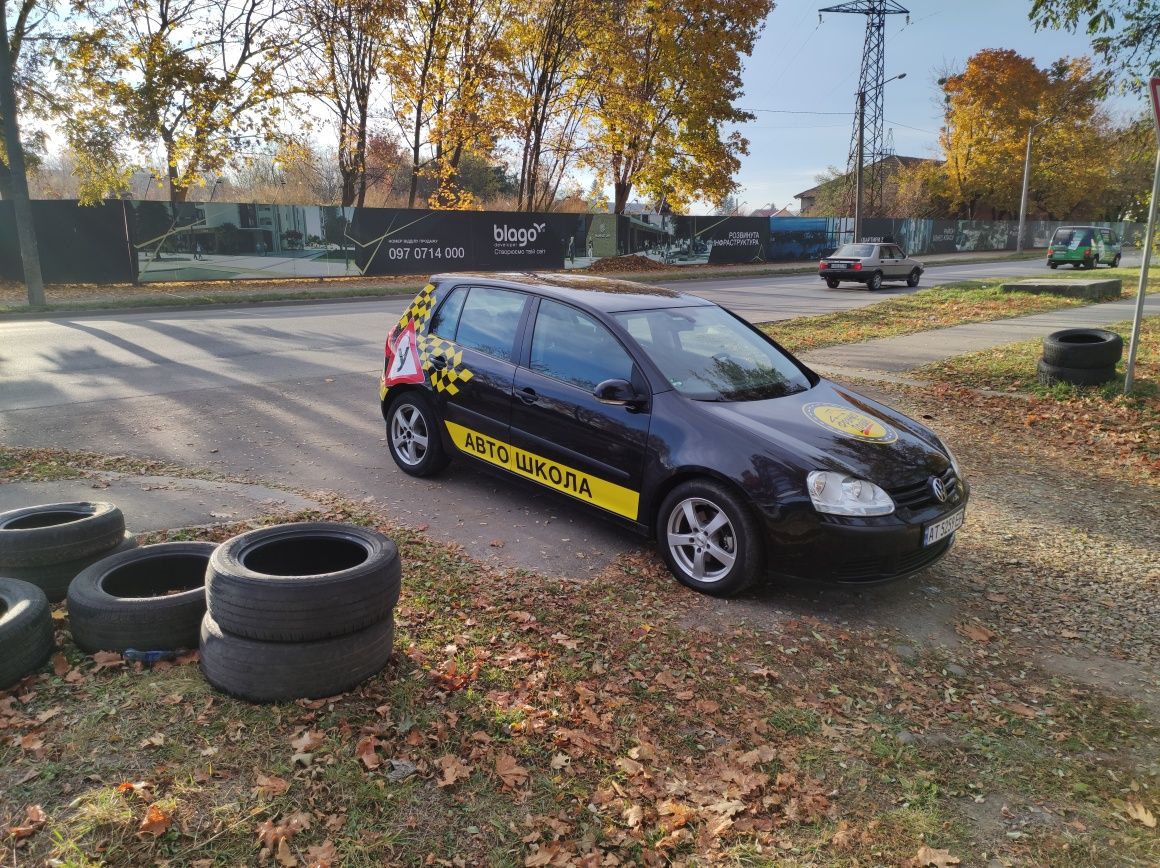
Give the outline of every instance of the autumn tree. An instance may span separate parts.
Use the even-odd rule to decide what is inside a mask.
[[[1131,88],[1140,89],[1149,76],[1160,76],[1160,0],[1032,0],[1029,16],[1037,29],[1048,27],[1076,32],[1082,30],[1091,36],[1093,49],[1104,63]]]
[[[606,18],[599,32],[598,53],[593,59],[592,77],[601,81],[594,93],[586,161],[614,187],[614,211],[621,214],[634,188],[655,200],[663,198],[677,209],[700,197],[719,203],[736,188],[734,178],[741,156],[748,153],[746,140],[737,132],[723,134],[722,127],[753,119],[734,104],[742,93],[742,61],[750,54],[773,0],[676,0],[663,4],[650,0],[619,0],[601,6]]]
[[[367,152],[372,96],[382,76],[388,40],[394,22],[402,13],[404,0],[294,0],[291,10],[296,24],[302,31],[316,34],[317,38],[307,42],[300,61],[309,90],[332,114],[336,123],[338,168],[342,181],[341,204],[363,207],[367,188]]]
[[[51,66],[58,44],[54,18],[56,11],[55,3],[50,0],[20,0],[10,3],[5,0],[4,8],[14,101],[18,113],[25,158],[31,171],[35,171],[45,144],[45,130],[35,127],[34,122],[61,110],[62,105],[56,90],[52,85]],[[3,115],[0,111],[0,198],[11,199],[13,190],[10,164],[4,144]]]
[[[111,5],[94,14],[89,26],[75,35],[68,68],[75,108],[65,127],[72,147],[82,157],[83,195],[91,200],[123,189],[127,162],[156,148],[163,151],[171,200],[185,201],[190,187],[220,172],[235,154],[252,144],[276,140],[283,99],[296,91],[282,76],[302,41],[289,31],[283,5],[277,0],[112,0]]]

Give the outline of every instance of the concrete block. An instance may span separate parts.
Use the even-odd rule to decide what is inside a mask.
[[[1118,298],[1122,295],[1122,280],[1118,278],[1096,279],[1046,279],[1038,278],[1003,284],[1001,288],[1006,292],[1024,292],[1038,294],[1046,293],[1095,300],[1108,300]]]

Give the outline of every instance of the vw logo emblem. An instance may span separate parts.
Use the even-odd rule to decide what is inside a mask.
[[[941,503],[947,501],[948,493],[946,487],[942,479],[938,477],[931,477],[930,484],[932,492],[937,500]]]

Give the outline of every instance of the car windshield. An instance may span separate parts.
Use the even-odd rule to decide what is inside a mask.
[[[844,244],[833,255],[834,257],[849,258],[867,258],[873,256],[874,248],[872,244]]]
[[[624,312],[613,314],[678,392],[692,399],[708,401],[748,401],[775,398],[808,390],[811,385],[805,374],[777,347],[715,304],[702,306]]]

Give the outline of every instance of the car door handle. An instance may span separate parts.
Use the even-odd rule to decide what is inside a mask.
[[[526,387],[517,391],[516,396],[524,403],[529,405],[534,404],[538,401],[538,396],[534,389]]]
[[[443,370],[447,364],[447,359],[442,355],[433,355],[430,359],[431,365],[437,370]]]

